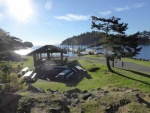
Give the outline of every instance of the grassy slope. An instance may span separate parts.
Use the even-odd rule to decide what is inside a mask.
[[[114,69],[116,73],[111,73],[107,71],[107,68],[105,64],[101,64],[93,62],[88,62],[84,60],[78,60],[79,63],[87,70],[92,67],[100,67],[100,70],[99,70],[95,72],[89,72],[88,70],[88,75],[90,75],[91,79],[88,79],[85,77],[77,83],[74,85],[68,85],[64,83],[58,82],[50,82],[42,80],[39,79],[36,83],[33,84],[36,86],[45,89],[45,90],[49,88],[52,89],[56,89],[64,91],[64,90],[71,89],[76,87],[81,89],[84,90],[91,90],[91,89],[100,87],[103,88],[107,88],[111,86],[112,87],[129,87],[141,90],[141,91],[150,93],[150,79],[147,77],[142,76],[142,75],[146,75],[148,74],[140,73],[135,73],[127,70],[115,69]],[[84,76],[81,74],[77,76]],[[73,80],[72,82],[74,82]]]
[[[46,90],[50,88],[50,89],[64,91],[70,89],[76,88],[80,88],[82,90],[89,90],[97,88],[102,88],[106,90],[110,90],[111,88],[122,87],[128,87],[136,89],[138,89],[144,93],[150,93],[150,79],[147,77],[141,75],[148,75],[140,72],[136,73],[134,71],[132,72],[128,70],[116,69],[114,68],[113,70],[117,73],[111,73],[107,71],[107,69],[106,65],[101,63],[90,61],[90,62],[86,60],[81,59],[77,62],[82,66],[87,70],[88,70],[93,67],[100,67],[100,70],[93,72],[87,71],[87,73],[89,76],[90,77],[85,77],[84,74],[77,74],[78,77],[79,75],[79,79],[75,80],[68,80],[70,81],[69,85],[68,83],[56,82],[51,82],[44,80],[38,79],[38,81],[32,85],[43,89]],[[86,113],[100,113],[104,112],[105,107],[102,105],[99,104],[101,103],[105,103],[109,105],[110,103],[115,102],[121,97],[121,98],[125,97],[129,98],[126,93],[123,92],[123,95],[122,93],[118,95],[118,93],[114,94],[112,94],[110,92],[108,96],[101,97],[100,101],[93,101],[82,103],[82,108],[84,108],[85,112]],[[147,113],[150,111],[149,110],[144,104],[136,103],[134,101],[125,106],[120,107],[118,111],[119,112],[126,112],[130,111],[134,113],[139,113],[145,111],[143,112]],[[77,107],[73,107],[71,110],[72,113],[76,113],[80,111],[78,109]],[[24,63],[25,66],[32,65],[33,62],[32,61],[28,61]],[[23,92],[24,95],[28,95],[28,92]],[[149,98],[145,99],[146,101],[150,102]],[[98,57],[96,56],[85,56],[88,57]],[[41,98],[41,94],[38,94],[39,98]],[[134,100],[133,95],[130,97]],[[72,84],[75,82],[76,82],[76,84]],[[102,56],[99,57],[103,58]],[[31,57],[30,60],[32,60]],[[91,79],[88,78],[91,77]],[[42,105],[45,106],[45,104]]]
[[[149,66],[150,68],[150,61],[144,61],[136,60],[127,58],[123,58],[121,59],[127,62],[130,62],[138,64],[145,66]],[[104,55],[97,55],[99,56],[95,55],[87,55],[83,57],[94,58],[98,58],[105,59]]]
[[[143,61],[137,60],[126,58],[122,58],[122,60],[129,62],[131,62],[142,65],[147,66],[149,66],[150,68],[150,61]]]

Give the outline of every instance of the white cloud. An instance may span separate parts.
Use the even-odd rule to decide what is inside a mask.
[[[102,11],[104,12],[99,12],[100,14],[106,16],[112,13],[111,11]]]
[[[144,6],[144,3],[138,3],[134,4],[135,9],[136,8],[139,8]]]
[[[119,7],[115,8],[116,9],[114,10],[119,12],[127,10],[140,8],[144,6],[144,3],[136,3],[130,6],[126,5],[128,6],[123,7]]]
[[[121,7],[115,8],[115,11],[121,12],[122,11],[129,10],[131,8],[128,6],[124,6],[126,7]]]
[[[59,19],[60,19],[68,21],[84,21],[89,19],[90,18],[89,14],[88,16],[80,15],[71,14],[67,14],[63,16],[57,16],[54,18]]]
[[[52,0],[47,0],[45,4],[45,9],[47,10],[51,10],[52,8],[52,4],[53,4]]]

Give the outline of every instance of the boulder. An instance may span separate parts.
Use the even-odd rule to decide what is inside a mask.
[[[93,93],[84,93],[86,94],[82,94],[82,98],[83,100],[87,100],[92,94]]]
[[[65,92],[67,93],[81,93],[81,90],[77,88],[76,88],[74,89],[72,89]]]
[[[21,96],[16,94],[7,93],[3,93],[3,95],[1,92],[0,97],[0,112],[3,113],[16,113],[17,111],[19,99],[21,98]]]

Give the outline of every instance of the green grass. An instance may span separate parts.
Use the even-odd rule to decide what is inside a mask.
[[[98,58],[105,59],[105,56],[102,54],[98,55],[86,55],[82,57],[94,58]]]
[[[10,64],[11,64],[13,68],[18,68],[18,65],[20,65],[21,69],[25,67],[29,67],[33,69],[33,57],[31,56],[20,56],[25,59],[26,59],[26,60],[19,62],[10,62]],[[23,66],[23,67],[22,68],[22,66]]]
[[[58,90],[56,89],[63,91],[74,88],[78,88],[82,90],[91,90],[91,89],[100,87],[101,88],[107,88],[111,86],[112,87],[128,87],[141,90],[141,91],[145,92],[150,93],[150,79],[147,77],[145,77],[150,75],[140,72],[136,72],[128,70],[116,69],[114,68],[113,70],[117,73],[112,73],[107,71],[107,68],[105,64],[94,63],[83,60],[78,60],[79,63],[87,70],[93,67],[100,67],[100,70],[93,72],[88,71],[87,74],[91,79],[86,78],[85,75],[82,74],[76,75],[79,76],[78,79],[70,80],[70,81],[66,83],[60,82],[49,82],[44,80],[40,80],[40,78],[35,84],[34,82],[34,86],[42,88],[45,90],[50,88],[51,89]]]
[[[136,60],[128,58],[121,58],[121,60],[123,60],[127,62],[130,62],[138,64],[145,66],[146,66],[150,67],[150,61],[144,61]],[[82,56],[86,58],[86,57],[91,58],[96,58],[105,59],[105,56],[103,55],[97,55],[99,56],[95,55],[85,55],[87,56]]]
[[[122,58],[122,60],[129,62],[131,62],[142,65],[147,66],[149,66],[150,68],[150,61],[143,61],[137,60],[126,58]]]
[[[44,80],[38,79],[38,81],[32,85],[43,89],[46,90],[50,88],[51,89],[64,91],[69,89],[78,88],[82,90],[90,90],[94,88],[107,88],[111,86],[112,87],[130,87],[136,89],[138,89],[145,92],[149,92],[150,94],[150,79],[148,74],[141,72],[139,72],[135,71],[118,69],[114,68],[113,71],[114,69],[116,73],[111,73],[107,71],[107,67],[106,64],[101,64],[97,62],[93,61],[82,60],[82,58],[76,62],[80,63],[79,64],[87,70],[88,70],[93,67],[100,67],[100,69],[98,71],[94,72],[87,71],[87,73],[88,77],[83,74],[77,74],[78,78],[73,80],[69,80],[69,82],[55,82],[51,81],[51,82]],[[29,66],[33,67],[33,58],[30,56],[27,61],[24,61],[23,63],[23,67]],[[22,62],[12,62],[13,67],[16,67],[22,63]],[[83,56],[86,57],[97,58],[97,57],[96,55],[86,55],[88,56]],[[137,62],[144,65],[146,62],[144,61],[135,61]],[[134,62],[134,60],[129,59],[124,59],[122,60],[127,60],[133,62]],[[102,58],[104,58],[102,55],[98,56],[98,57]],[[148,66],[149,62],[147,62],[147,64]],[[91,79],[87,78],[90,77],[91,77]]]
[[[33,57],[31,56],[23,56],[21,57],[26,59],[28,60],[21,62],[23,63],[23,67],[32,67],[32,69],[34,65],[33,61]]]
[[[37,80],[33,85],[39,88],[41,88],[47,91],[47,89],[58,90],[63,92],[64,91],[71,89],[78,88],[82,90],[86,90],[90,91],[92,89],[102,88],[102,89],[110,91],[109,95],[103,96],[97,101],[93,100],[94,99],[89,99],[82,103],[82,109],[83,109],[85,113],[103,113],[106,108],[106,106],[111,106],[109,105],[113,103],[111,102],[119,102],[120,100],[121,99],[126,97],[133,101],[130,103],[126,105],[119,108],[118,112],[122,112],[122,111],[126,112],[131,111],[134,113],[139,113],[144,111],[144,113],[148,113],[149,111],[145,104],[142,104],[138,103],[136,98],[130,93],[120,92],[122,93],[114,92],[111,90],[114,88],[128,87],[134,89],[139,89],[141,93],[139,94],[143,94],[148,96],[150,93],[150,75],[142,72],[132,71],[134,70],[121,69],[113,68],[114,72],[116,73],[112,73],[107,70],[107,68],[106,64],[104,64],[90,60],[90,61],[80,58],[82,59],[80,59],[76,61],[71,61],[69,62],[69,66],[71,66],[78,63],[80,65],[86,70],[87,70],[87,74],[81,73],[77,73],[76,77],[75,79],[71,79],[65,82],[60,82],[48,81],[40,79]],[[35,96],[34,97],[34,98],[38,98],[38,100],[43,100],[43,98],[49,99],[56,98],[54,95],[49,95],[49,93],[32,93],[27,91],[18,93],[24,97],[28,96],[29,97]],[[28,57],[28,61],[24,61],[24,63],[23,67],[29,66],[33,66],[33,62],[32,57]],[[77,113],[81,112],[81,111],[80,107],[76,106],[71,108],[71,112],[73,113]],[[100,69],[94,72],[91,72],[88,70],[94,67],[99,67]],[[87,56],[83,56],[86,57],[96,58],[98,57],[94,55],[91,55]],[[145,97],[144,99],[149,102],[150,102],[149,97]],[[16,66],[22,62],[18,62],[16,65],[14,62],[13,66]],[[38,106],[45,106],[45,103],[42,103]],[[103,56],[99,56],[100,58],[104,58]],[[50,96],[50,98],[45,96],[48,95]],[[106,105],[105,107],[103,104],[104,102]],[[37,108],[37,111],[35,110],[36,113],[38,110]]]

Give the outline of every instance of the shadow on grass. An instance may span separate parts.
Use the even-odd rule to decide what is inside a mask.
[[[117,72],[113,71],[113,73],[114,73],[125,78],[127,78],[135,81],[140,82],[147,85],[150,85],[150,83],[144,82],[144,81],[133,78],[126,76]],[[132,71],[131,70],[131,72],[132,72]],[[143,72],[143,74],[144,74],[144,73]]]
[[[83,71],[84,72],[80,72],[76,73],[67,80],[63,82],[68,86],[71,86],[69,87],[75,86],[85,78],[89,79],[93,79],[92,78],[88,73]],[[71,68],[76,65],[78,65],[82,67],[83,68],[81,64],[76,60],[72,61],[67,65]]]
[[[150,108],[150,103],[142,98],[141,98],[139,94],[136,94],[136,98],[137,98],[139,103],[143,103],[146,104],[146,107]]]
[[[142,76],[150,78],[150,74],[148,74],[140,72],[133,70],[125,69],[121,69],[123,70],[131,72],[139,75]]]

